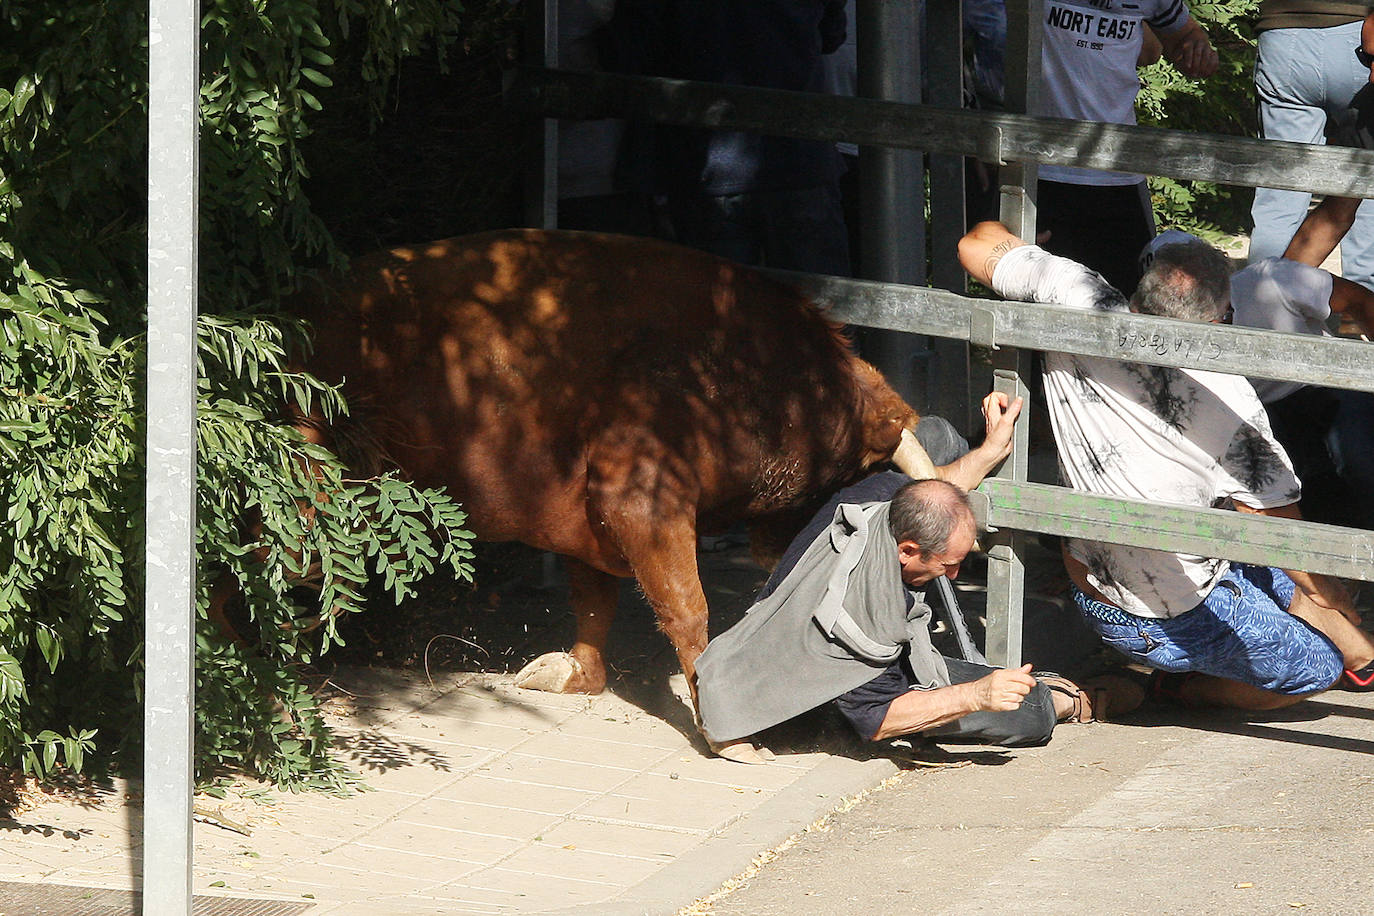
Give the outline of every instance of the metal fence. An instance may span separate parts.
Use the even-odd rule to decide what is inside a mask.
[[[703,126],[980,158],[1003,166],[1003,220],[1024,239],[1034,234],[1034,173],[1037,164],[1063,164],[1174,177],[1374,198],[1374,152],[886,101],[654,78],[533,68],[521,71],[507,90],[510,103],[545,118],[623,117],[664,124]],[[1116,358],[1155,365],[1226,372],[1374,392],[1374,350],[1361,342],[1185,322],[1137,315],[1070,312],[1040,305],[979,299],[928,287],[790,273],[789,279],[848,324],[962,340],[993,349],[996,387],[1021,395],[1028,362],[1023,348]],[[1012,457],[972,495],[981,522],[993,531],[990,550],[987,656],[1000,664],[1019,664],[1023,592],[1022,533],[1040,532],[1255,562],[1374,581],[1374,532],[1206,509],[1191,509],[1079,493],[1065,488],[1028,482],[1024,419]],[[1012,29],[1008,58],[1008,106],[1025,112],[1039,55],[1036,29]],[[1008,0],[1009,23],[1035,21],[1040,0]],[[956,258],[949,232],[935,240],[935,263]]]

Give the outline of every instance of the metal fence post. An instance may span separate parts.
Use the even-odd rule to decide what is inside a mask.
[[[966,289],[966,275],[956,259],[957,242],[965,231],[966,215],[964,157],[931,152],[929,158],[931,261],[931,285],[963,294]],[[956,110],[963,107],[963,40],[962,7],[960,0],[942,0],[925,5],[927,43],[929,104]],[[967,342],[936,337],[929,342],[933,357],[929,379],[929,411],[950,421],[965,435],[972,434],[973,403],[970,396],[969,353]]]
[[[923,161],[920,151],[884,147],[860,146],[860,212],[864,215],[859,237],[863,262],[857,269],[865,278],[920,285],[926,278]],[[920,101],[921,54],[919,29],[920,5],[912,0],[856,0],[858,96],[914,103]],[[893,331],[867,330],[861,336],[861,350],[902,396],[918,411],[926,412],[927,370],[931,354],[927,337]]]
[[[554,228],[557,224],[558,121],[551,118],[542,118],[534,123],[529,134],[524,203],[525,219],[528,226],[536,228]],[[525,58],[531,65],[554,68],[559,65],[558,40],[559,0],[537,0],[526,4],[526,37]]]
[[[988,534],[987,620],[985,653],[991,663],[1012,667],[1021,664],[1025,566],[1024,562],[1026,534],[1019,531],[999,531]],[[1030,113],[1039,90],[1042,0],[1007,0],[1008,42],[1006,50],[1005,99],[1008,111]],[[1029,393],[1024,380],[1033,369],[1033,354],[1021,350],[996,348],[992,355],[995,389],[1027,401],[1016,430],[1012,453],[995,476],[1018,482],[1027,481],[1030,413]],[[1001,219],[1018,237],[1034,240],[1036,220],[1035,195],[1037,166],[1033,163],[1018,162],[1001,165],[998,176],[1001,186]],[[990,343],[995,347],[995,328]]]
[[[192,807],[194,687],[196,422],[195,374],[198,186],[199,5],[191,0],[151,0],[149,27],[149,168],[146,506],[145,719],[143,859],[143,913],[148,914],[190,914],[192,905]]]

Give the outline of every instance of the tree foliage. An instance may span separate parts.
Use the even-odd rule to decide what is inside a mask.
[[[1259,0],[1223,0],[1212,2],[1189,2],[1191,14],[1208,32],[1221,60],[1217,73],[1203,81],[1186,78],[1164,60],[1141,70],[1142,89],[1136,103],[1140,124],[1189,131],[1253,137],[1257,135],[1255,91],[1252,77],[1256,44],[1252,27]],[[1155,176],[1149,179],[1155,212],[1162,225],[1182,228],[1216,241],[1225,235],[1249,230],[1249,209],[1253,194],[1252,189],[1232,187],[1215,182],[1187,181]]]
[[[490,22],[495,3],[466,7],[444,0],[204,0],[201,9],[201,316],[198,329],[197,740],[202,776],[220,767],[244,768],[289,785],[336,783],[339,774],[328,759],[328,735],[300,669],[339,640],[332,614],[362,610],[365,581],[374,576],[399,601],[423,575],[441,566],[469,576],[469,543],[461,510],[441,493],[420,489],[392,475],[353,481],[333,454],[306,441],[289,421],[285,405],[318,405],[336,417],[347,408],[337,392],[289,368],[307,335],[275,308],[311,267],[337,264],[343,259],[304,191],[310,172],[305,142],[338,70],[360,78],[370,112],[380,112],[397,68],[413,54],[443,59],[473,16]],[[7,521],[0,529],[0,762],[36,774],[114,763],[140,746],[143,579],[143,402],[146,305],[147,5],[128,1],[0,2],[0,201],[0,503]],[[251,646],[229,640],[205,618],[214,588],[237,593],[236,618],[255,636]]]

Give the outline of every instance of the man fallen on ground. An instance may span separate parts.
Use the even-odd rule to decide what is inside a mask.
[[[701,728],[718,754],[745,762],[761,762],[748,736],[832,701],[864,739],[877,741],[912,734],[1009,746],[1038,745],[1048,741],[1058,720],[1090,721],[1104,712],[1108,681],[1086,691],[1061,676],[1034,676],[1030,665],[1003,670],[941,656],[930,643],[930,609],[915,591],[942,576],[953,579],[974,543],[977,528],[963,486],[975,486],[1006,456],[1021,403],[996,392],[983,401],[988,433],[981,447],[937,470],[942,478],[917,481],[895,472],[879,473],[837,493],[793,541],[743,620],[711,641],[696,665]]]
[[[1327,577],[1186,554],[1066,538],[1065,559],[1075,601],[1089,626],[1129,659],[1168,674],[1154,679],[1155,693],[1191,703],[1255,709],[1279,708],[1336,685],[1347,669],[1354,674],[1342,684],[1349,689],[1374,673],[1374,646],[1339,583]],[[1201,507],[1229,506],[1239,511],[1295,519],[1301,488],[1283,448],[1274,440],[1262,405],[1246,378],[1218,373],[1157,367],[1104,358],[1048,352],[1044,387],[1064,478],[1078,491]],[[999,223],[981,223],[960,241],[959,258],[969,274],[1006,298],[1078,309],[1127,310],[1127,300],[1093,271],[1022,241]],[[1173,245],[1160,248],[1129,304],[1131,311],[1195,321],[1221,321],[1229,305],[1229,261],[1207,245]]]

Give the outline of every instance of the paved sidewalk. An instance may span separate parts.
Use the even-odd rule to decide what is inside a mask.
[[[698,916],[791,916],[798,913],[856,916],[879,914],[1087,916],[1177,914],[1287,914],[1338,916],[1367,912],[1374,897],[1374,876],[1362,852],[1374,839],[1369,807],[1374,794],[1374,694],[1332,691],[1283,711],[1253,715],[1160,707],[1112,724],[1060,727],[1049,746],[1004,754],[994,749],[949,750],[948,758],[965,766],[907,774],[831,821],[825,833],[811,832],[741,886],[694,912]]]
[[[592,698],[531,694],[484,675],[448,676],[431,687],[419,679],[360,671],[340,684],[358,696],[356,711],[337,720],[345,755],[377,790],[341,800],[317,795],[275,795],[264,805],[240,796],[199,803],[252,830],[248,837],[199,818],[195,828],[194,890],[197,894],[313,903],[311,915],[672,912],[746,866],[751,856],[781,840],[851,794],[894,772],[891,761],[853,759],[818,751],[782,754],[770,767],[750,767],[708,757],[682,731],[691,721],[683,705],[677,721],[666,721],[613,694]],[[138,869],[137,789],[120,783],[83,804],[56,800],[24,813],[4,827],[0,880],[130,889]]]
[[[363,774],[373,791],[348,798],[272,793],[259,802],[243,793],[197,803],[252,831],[250,837],[200,818],[195,827],[194,892],[224,901],[249,898],[309,904],[310,916],[370,916],[378,914],[672,913],[746,867],[753,856],[787,838],[844,799],[895,772],[894,763],[866,753],[834,720],[822,715],[774,735],[778,761],[753,768],[711,757],[696,734],[674,655],[638,597],[627,587],[612,642],[612,686],[600,697],[550,695],[513,688],[508,673],[435,674],[363,669],[339,671],[331,678],[340,695],[326,706],[345,761]],[[0,916],[20,916],[6,901],[5,881],[125,891],[110,908],[80,910],[95,916],[132,911],[128,892],[138,886],[141,801],[138,786],[118,783],[81,800],[52,800],[0,824]],[[739,550],[702,556],[716,627],[741,614],[763,574]],[[513,663],[562,642],[561,624],[556,620],[515,653]],[[32,911],[67,916],[75,911],[55,908]],[[510,653],[493,643],[492,657]]]

